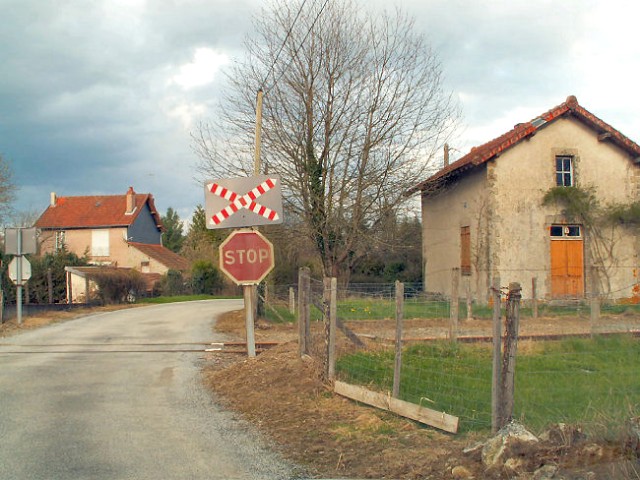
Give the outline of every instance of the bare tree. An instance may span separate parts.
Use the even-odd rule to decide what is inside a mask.
[[[13,182],[13,174],[9,164],[0,154],[0,224],[4,224],[8,219],[8,218],[13,212],[11,205],[15,197],[16,188]]]
[[[376,14],[361,9],[352,1],[315,3],[307,10],[303,10],[304,3],[278,0],[255,19],[253,36],[246,42],[247,60],[235,65],[229,76],[231,87],[223,103],[218,121],[204,124],[193,135],[195,148],[202,159],[199,172],[211,178],[252,173],[256,91],[264,87],[262,154],[264,167],[281,176],[287,214],[297,217],[315,246],[327,274],[336,275],[348,273],[355,262],[365,254],[379,232],[382,220],[406,203],[405,191],[424,179],[430,162],[458,121],[457,106],[443,90],[441,64],[423,37],[415,32],[413,20],[400,11]]]

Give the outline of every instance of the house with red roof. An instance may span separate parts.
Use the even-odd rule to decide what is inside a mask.
[[[531,298],[534,282],[537,298],[583,298],[591,293],[617,298],[633,297],[638,291],[640,243],[634,231],[620,222],[603,223],[594,221],[596,207],[634,205],[640,198],[640,146],[580,105],[575,96],[569,96],[566,101],[528,122],[519,124],[501,136],[475,148],[452,164],[445,161],[443,168],[413,188],[408,193],[420,192],[423,228],[423,275],[426,291],[451,294],[454,275],[461,284],[462,292],[468,289],[475,300],[483,303],[488,300],[492,278],[499,277],[502,283],[519,282],[523,288],[523,296]],[[553,197],[576,197],[576,192],[596,201],[581,216],[561,201],[548,201]]]
[[[146,274],[153,274],[157,277],[171,269],[185,271],[190,267],[187,260],[162,246],[162,233],[164,229],[152,195],[136,193],[131,186],[124,195],[107,195],[59,197],[52,192],[50,204],[34,225],[39,231],[39,248],[41,253],[55,252],[63,247],[79,256],[87,255],[91,265],[134,269]]]

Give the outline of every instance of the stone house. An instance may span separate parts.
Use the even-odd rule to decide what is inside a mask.
[[[534,278],[537,298],[583,298],[594,292],[614,298],[631,298],[637,296],[640,243],[634,229],[613,220],[606,222],[603,214],[595,221],[596,212],[605,212],[607,206],[616,205],[622,208],[638,205],[640,182],[640,146],[581,106],[573,95],[566,101],[527,123],[519,124],[503,135],[471,150],[468,154],[443,168],[408,192],[420,192],[423,228],[423,275],[426,291],[450,294],[452,287],[452,275],[459,276],[461,293],[468,289],[475,301],[487,302],[492,278],[499,276],[502,285],[517,281],[522,285],[524,298],[532,296]],[[578,193],[595,201],[580,216],[557,198]]]
[[[148,276],[150,286],[152,279],[156,279],[170,269],[185,271],[189,269],[189,264],[186,259],[162,246],[162,233],[164,229],[151,194],[137,194],[131,186],[125,195],[75,196],[59,197],[52,192],[50,204],[34,224],[38,231],[39,252],[43,254],[56,251],[63,247],[79,256],[87,255],[90,264],[94,266],[134,269]],[[91,269],[84,268],[68,269],[68,277],[68,282],[75,285],[73,300],[82,296],[87,287],[79,288],[88,284],[86,278]]]

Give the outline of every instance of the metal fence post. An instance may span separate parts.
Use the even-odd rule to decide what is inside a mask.
[[[592,338],[595,334],[596,326],[600,319],[600,303],[599,290],[598,267],[593,266],[591,269],[591,278],[590,313],[590,333]]]
[[[538,309],[538,305],[537,284],[537,277],[532,277],[532,318],[537,319],[539,314]]]
[[[291,314],[295,314],[295,292],[293,287],[289,287],[289,310]]]
[[[459,306],[459,290],[460,268],[452,268],[452,281],[450,307],[450,324],[449,339],[453,342],[457,342],[458,328]]]

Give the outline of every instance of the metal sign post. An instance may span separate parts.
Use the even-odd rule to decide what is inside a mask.
[[[27,277],[23,271],[23,261],[29,262],[22,255],[36,253],[37,247],[37,240],[36,242],[37,233],[35,228],[5,228],[5,253],[15,255],[17,260],[15,263],[15,281],[17,286],[16,295],[16,311],[18,324],[22,324],[22,297],[23,281],[29,279],[31,274],[30,269]]]
[[[17,263],[17,291],[16,302],[17,321],[19,325],[22,324],[22,263],[21,259],[22,255],[22,229],[17,229],[17,257],[19,260]]]

